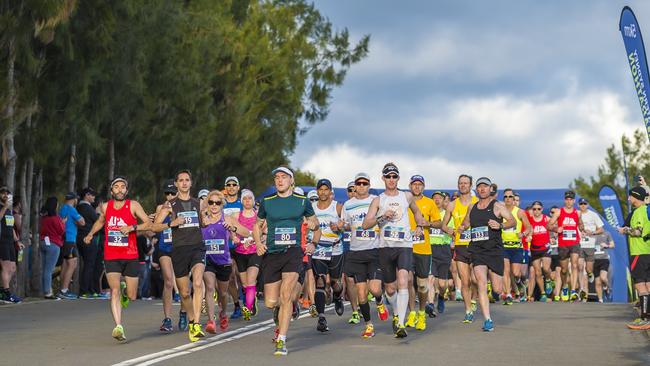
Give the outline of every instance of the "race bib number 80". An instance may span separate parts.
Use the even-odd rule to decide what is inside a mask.
[[[296,228],[275,228],[274,241],[275,245],[297,245],[297,237]]]

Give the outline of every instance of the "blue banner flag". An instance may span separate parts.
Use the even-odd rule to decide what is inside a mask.
[[[649,139],[650,139],[650,106],[648,100],[650,83],[649,85],[648,68],[644,45],[639,25],[635,16],[631,8],[625,5],[621,13],[619,24],[619,29],[622,35],[627,55],[627,60],[631,70],[636,93],[640,104],[641,110]]]
[[[599,198],[603,211],[603,215],[605,222],[604,228],[611,234],[615,244],[614,250],[609,250],[610,260],[610,273],[612,274],[610,286],[612,293],[614,302],[627,302],[631,299],[633,294],[629,271],[629,255],[627,237],[618,232],[618,228],[624,226],[624,219],[618,195],[614,189],[608,185],[604,185],[599,192]]]

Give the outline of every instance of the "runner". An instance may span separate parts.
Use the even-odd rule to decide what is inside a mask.
[[[454,255],[453,257],[461,283],[461,290],[462,296],[465,306],[465,316],[463,320],[464,323],[472,323],[474,319],[474,311],[472,307],[472,279],[468,246],[471,240],[471,234],[470,230],[462,231],[458,229],[466,216],[467,210],[470,205],[478,202],[477,198],[471,195],[472,177],[463,173],[458,179],[458,183],[459,197],[454,200],[447,207],[442,223],[442,230],[454,238],[453,247]],[[449,222],[453,217],[453,230],[449,226]]]
[[[225,196],[219,190],[208,193],[206,201],[208,209],[202,213],[204,227],[201,228],[205,245],[206,255],[205,271],[203,277],[205,284],[205,296],[208,319],[205,330],[211,334],[216,334],[215,313],[215,300],[214,295],[216,287],[221,310],[219,314],[220,328],[223,332],[228,329],[229,323],[226,313],[228,298],[227,294],[232,270],[232,260],[230,256],[230,252],[227,248],[227,242],[231,235],[240,234],[244,237],[248,237],[250,233],[247,228],[240,224],[237,219],[225,215],[223,208],[225,201]]]
[[[348,321],[349,324],[359,324],[361,319],[358,311],[359,305],[355,283],[354,279],[347,275],[344,269],[343,275],[346,293],[350,303],[351,310],[352,310],[350,319]],[[344,256],[350,251],[350,240],[351,234],[350,230],[344,230],[342,240]],[[347,184],[347,196],[349,200],[355,197],[356,186],[354,181],[352,181]]]
[[[13,210],[13,196],[7,187],[0,187],[0,202],[3,206],[0,209],[0,255],[1,277],[0,302],[17,303],[23,302],[21,298],[10,292],[10,283],[13,276],[16,271],[17,252],[15,243],[19,245],[21,251],[24,247],[14,229],[15,221]]]
[[[177,197],[165,203],[156,216],[155,223],[154,231],[160,232],[167,228],[172,228],[172,247],[171,258],[176,282],[181,298],[181,303],[189,318],[188,335],[190,341],[194,342],[205,336],[199,320],[203,296],[203,275],[205,268],[205,247],[201,231],[202,217],[200,207],[200,202],[190,196],[190,190],[192,186],[192,177],[189,170],[180,170],[175,177],[175,185],[178,190]],[[167,225],[163,224],[164,219],[171,215],[172,219]],[[190,285],[190,274],[193,280]]]
[[[92,240],[95,233],[104,228],[104,263],[107,281],[111,291],[111,298],[110,303],[113,319],[116,325],[112,332],[112,337],[121,342],[126,341],[121,315],[122,307],[126,308],[131,300],[135,300],[137,296],[139,267],[136,234],[138,230],[145,231],[151,227],[151,222],[141,206],[137,201],[127,199],[128,185],[126,178],[117,175],[110,183],[111,194],[113,198],[100,206],[99,217],[83,240],[85,244],[89,244]],[[125,283],[121,282],[121,276],[125,277]]]
[[[627,328],[638,330],[645,330],[650,329],[650,316],[649,312],[650,300],[650,242],[646,239],[650,233],[650,221],[647,214],[647,207],[644,201],[648,195],[643,187],[634,187],[629,192],[629,200],[633,208],[632,212],[625,224],[625,226],[618,229],[620,233],[629,236],[630,258],[630,272],[634,282],[635,289],[638,293],[640,306],[640,316],[632,322],[627,324]]]
[[[232,319],[237,319],[242,317],[243,313],[240,301],[242,297],[240,282],[240,275],[234,259],[235,257],[235,244],[233,240],[229,238],[228,241],[228,246],[233,259],[231,275],[229,283],[229,293],[232,297],[234,308],[233,312],[230,317]],[[223,210],[225,215],[233,217],[237,220],[239,213],[243,208],[242,203],[239,197],[240,184],[238,178],[234,176],[230,176],[225,179],[224,186],[226,203]]]
[[[451,247],[452,237],[441,229],[442,228],[429,228],[429,243],[431,246],[431,256],[432,260],[431,273],[434,280],[434,285],[435,291],[429,294],[430,299],[426,310],[431,318],[433,315],[433,296],[437,291],[437,310],[441,315],[445,309],[445,299],[444,295],[448,288],[448,284],[450,269],[452,258]],[[441,216],[444,217],[447,211],[449,204],[449,197],[445,192],[435,191],[432,196],[435,204],[439,211]],[[449,220],[447,225],[449,229],[453,230],[453,220]]]
[[[76,243],[76,239],[78,227],[85,225],[85,220],[78,212],[75,207],[77,202],[77,194],[73,192],[69,192],[64,196],[65,201],[60,210],[58,215],[65,221],[65,239],[60,256],[64,259],[61,268],[61,279],[60,290],[58,297],[65,299],[72,300],[77,299],[77,295],[69,291],[69,286],[72,280],[73,275],[78,265],[78,251]]]
[[[429,296],[429,275],[431,274],[432,252],[430,241],[429,230],[440,229],[441,224],[440,213],[437,206],[432,199],[423,195],[425,184],[424,176],[419,175],[415,175],[410,178],[409,188],[414,200],[425,220],[430,223],[430,228],[417,237],[414,233],[417,225],[415,221],[412,211],[409,210],[409,220],[412,232],[414,270],[416,286],[413,286],[413,275],[409,275],[409,303],[410,311],[405,325],[408,327],[415,327],[416,330],[426,330],[426,315],[425,311]],[[415,307],[415,302],[416,298],[415,287],[417,287],[417,293],[419,310],[416,314]],[[433,307],[429,307],[429,316],[433,315]]]
[[[561,300],[560,294],[561,294],[562,281],[561,278],[561,268],[559,255],[557,225],[556,223],[552,228],[547,225],[547,229],[549,232],[551,252],[551,265],[552,277],[553,297],[553,301],[557,302]],[[549,211],[549,217],[553,217],[560,209],[556,206],[552,206]]]
[[[277,307],[279,330],[275,346],[275,355],[287,355],[286,339],[293,306],[293,297],[302,265],[303,252],[298,241],[301,236],[303,219],[307,218],[309,225],[314,231],[312,242],[307,244],[305,251],[309,254],[314,253],[315,245],[320,239],[320,229],[311,204],[304,195],[299,195],[292,192],[294,180],[294,173],[288,167],[278,167],[273,172],[276,192],[266,197],[261,201],[258,213],[258,219],[252,233],[257,246],[257,254],[263,256],[262,265],[263,276],[265,281],[264,289],[265,305],[272,310]],[[262,242],[261,236],[264,222],[268,231],[266,242]]]
[[[413,195],[409,192],[403,192],[397,189],[399,178],[399,169],[394,163],[386,163],[382,170],[383,180],[385,184],[385,191],[373,199],[362,225],[363,230],[367,230],[379,225],[379,260],[384,280],[386,297],[393,309],[393,330],[396,338],[403,338],[408,336],[404,325],[409,298],[408,283],[409,272],[413,265],[413,246],[412,235],[408,218],[408,209],[412,209],[417,225],[413,234],[417,237],[421,236],[423,228],[428,228],[429,224],[423,217]]]
[[[562,301],[573,301],[578,300],[578,263],[580,247],[580,237],[579,230],[584,228],[579,212],[574,207],[575,193],[570,190],[565,192],[564,197],[565,206],[557,211],[551,218],[547,227],[551,231],[555,226],[558,234],[558,250],[561,268],[561,272],[562,292],[561,297]],[[569,278],[569,260],[571,267]],[[572,289],[569,297],[569,285]]]
[[[242,309],[245,320],[250,320],[251,316],[256,316],[258,310],[256,293],[257,279],[262,258],[257,255],[256,250],[256,246],[251,234],[257,218],[257,213],[254,209],[255,201],[255,197],[252,191],[245,189],[241,191],[241,198],[243,209],[236,215],[237,221],[249,231],[249,235],[244,236],[239,231],[233,240],[235,244],[234,256],[244,291],[245,299],[245,303]]]
[[[531,282],[529,283],[528,294],[529,299],[532,299],[536,284],[542,293],[539,302],[547,302],[552,292],[551,279],[551,257],[550,236],[547,227],[549,218],[542,213],[543,207],[541,201],[534,201],[532,205],[532,216],[528,216],[532,228],[531,249],[531,260],[533,268],[531,272]]]
[[[312,203],[313,210],[320,225],[321,237],[312,256],[312,266],[316,284],[315,303],[318,314],[317,331],[324,332],[329,330],[324,312],[326,300],[325,290],[328,276],[333,295],[336,315],[342,316],[344,309],[342,294],[343,286],[341,279],[344,257],[341,242],[341,231],[337,226],[341,213],[342,205],[331,198],[332,184],[328,179],[319,179],[316,186],[319,201]]]
[[[578,272],[579,278],[580,291],[579,295],[583,302],[587,302],[588,292],[588,283],[594,283],[594,266],[597,236],[604,232],[604,223],[598,214],[589,209],[588,201],[584,198],[580,198],[578,203],[582,221],[584,225],[584,229],[580,234],[580,255]]]
[[[160,254],[159,261],[164,284],[162,296],[164,318],[159,331],[166,332],[172,332],[173,328],[171,316],[172,308],[172,300],[174,288],[174,275],[171,258],[172,244],[172,232],[171,228],[166,228],[158,234],[158,250]],[[178,192],[173,179],[168,179],[163,186],[163,191],[165,198],[165,203],[157,206],[154,218],[169,201],[175,198]],[[183,331],[187,329],[187,313],[181,309],[179,316],[179,321],[178,328]],[[167,215],[163,220],[163,224],[168,224],[171,220],[171,216]]]
[[[508,229],[504,229],[502,235],[502,239],[504,251],[504,270],[503,277],[505,297],[503,303],[505,305],[512,305],[513,300],[511,292],[512,288],[511,273],[514,278],[517,288],[517,292],[526,296],[525,275],[523,268],[527,265],[525,251],[523,247],[522,238],[529,236],[531,232],[530,225],[524,210],[519,209],[515,203],[515,195],[513,189],[507,188],[503,192],[504,201],[506,209],[511,212],[516,222],[516,226]]]
[[[595,285],[596,294],[600,303],[603,303],[603,297],[608,301],[611,301],[611,293],[609,287],[609,280],[608,276],[610,261],[609,250],[614,248],[615,244],[611,235],[608,231],[604,231],[601,235],[597,235],[594,267]]]
[[[339,226],[351,232],[350,243],[350,251],[346,254],[345,263],[345,268],[348,278],[353,281],[352,290],[356,290],[356,297],[359,303],[359,307],[365,323],[365,331],[361,334],[363,338],[375,337],[374,326],[371,320],[370,307],[368,300],[369,291],[376,301],[379,318],[384,321],[388,319],[388,313],[382,301],[382,272],[379,265],[378,234],[379,230],[377,226],[364,230],[362,225],[371,203],[377,197],[369,194],[370,184],[370,177],[365,173],[360,173],[355,176],[355,196],[346,201],[344,205]]]
[[[471,229],[471,243],[468,248],[478,286],[478,294],[481,310],[485,319],[482,329],[487,332],[491,332],[494,328],[490,313],[487,287],[488,273],[493,290],[497,293],[501,291],[502,283],[502,277],[504,273],[503,248],[501,231],[514,227],[516,222],[510,210],[503,204],[490,195],[490,188],[491,182],[489,178],[483,177],[477,180],[476,188],[479,201],[469,207],[468,212],[458,229],[459,233]]]

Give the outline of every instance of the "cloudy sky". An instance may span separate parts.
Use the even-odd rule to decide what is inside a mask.
[[[394,160],[404,177],[417,173],[425,176],[429,188],[454,188],[458,173],[467,173],[475,177],[487,175],[502,187],[531,188],[561,188],[567,186],[575,176],[592,176],[604,159],[606,147],[613,143],[620,144],[620,135],[644,127],[618,27],[620,12],[624,5],[631,5],[648,40],[650,35],[650,2],[634,1],[467,1],[317,0],[315,5],[339,28],[348,27],[354,40],[367,33],[371,35],[369,56],[350,70],[343,86],[335,91],[328,120],[314,126],[301,138],[292,159],[293,166],[313,172],[318,178],[329,177],[337,186],[344,186],[359,171],[367,171],[377,184],[383,163]],[[409,183],[403,178],[400,187]]]

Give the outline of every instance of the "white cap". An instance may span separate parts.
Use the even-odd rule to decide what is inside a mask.
[[[239,185],[239,181],[237,177],[233,176],[230,176],[225,179],[224,185],[228,184],[230,181],[234,181],[237,185]]]
[[[272,173],[274,175],[278,173],[278,172],[282,172],[288,175],[292,178],[294,178],[294,175],[292,170],[286,167],[282,166],[280,166],[273,170]]]
[[[355,176],[354,181],[355,182],[359,179],[364,179],[370,182],[370,177],[367,173],[361,172]]]
[[[198,196],[199,198],[208,196],[209,192],[209,190],[205,189],[203,189],[198,192]]]
[[[311,200],[313,198],[318,198],[318,194],[317,194],[316,190],[310,190],[307,194],[307,198]]]
[[[304,195],[304,190],[300,187],[295,187],[293,192],[298,194],[300,195]]]
[[[241,197],[242,199],[247,196],[251,197],[254,201],[255,199],[254,193],[251,190],[247,189],[243,189],[241,192]]]

